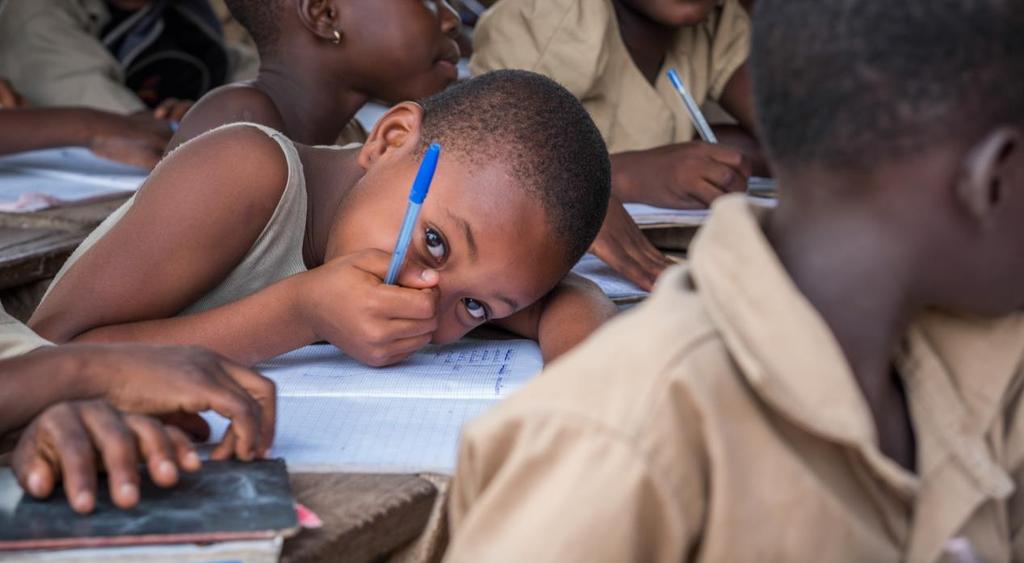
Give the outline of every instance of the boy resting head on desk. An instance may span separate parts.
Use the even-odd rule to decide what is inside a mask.
[[[209,433],[201,419],[189,416],[210,409],[232,419],[231,428],[210,455],[216,460],[234,456],[247,461],[265,455],[273,440],[276,400],[274,382],[199,348],[128,345],[75,345],[53,346],[0,310],[0,425],[0,438],[21,431],[10,462],[23,490],[39,499],[49,496],[61,480],[70,505],[76,512],[87,513],[95,507],[97,468],[104,467],[114,504],[126,509],[139,501],[139,464],[144,462],[155,484],[165,487],[174,486],[181,471],[197,471],[201,463],[188,436],[181,429],[153,416],[170,416],[192,429],[197,421]]]
[[[240,363],[251,364],[324,339],[358,360],[375,366],[398,362],[429,342],[449,343],[488,321],[538,341],[547,360],[583,339],[615,311],[598,287],[566,274],[588,247],[604,218],[610,188],[608,153],[597,129],[577,100],[548,78],[524,71],[501,71],[470,80],[419,103],[399,103],[378,122],[365,145],[345,148],[301,146],[265,126],[227,125],[183,145],[160,164],[136,196],[105,221],[69,259],[29,324],[53,341],[184,343],[206,346]],[[435,141],[443,147],[429,196],[423,205],[408,260],[395,287],[383,284],[415,174],[426,146]]]
[[[445,0],[410,1],[404,0],[315,1],[281,0],[227,0],[233,16],[248,29],[260,52],[260,72],[255,80],[228,85],[208,93],[189,111],[169,146],[169,150],[205,132],[227,123],[250,122],[272,127],[299,144],[322,145],[365,140],[365,133],[353,117],[366,102],[377,99],[392,103],[427,97],[440,91],[456,80],[460,53],[456,40],[460,32],[459,18]]]
[[[583,103],[601,131],[612,155],[613,193],[608,219],[593,248],[595,254],[646,290],[669,263],[643,236],[619,202],[639,202],[669,208],[705,208],[716,198],[728,192],[745,191],[753,168],[748,155],[727,145],[737,136],[747,139],[741,146],[756,148],[752,97],[747,66],[750,27],[748,13],[734,0],[502,0],[484,15],[476,27],[471,70],[476,73],[503,68],[519,68],[544,73],[569,89]],[[739,123],[730,137],[723,132],[721,144],[697,142],[693,122],[665,72],[676,69],[698,105],[708,100],[718,101]]]
[[[1016,0],[760,0],[755,18],[753,70],[761,130],[782,188],[777,210],[758,209],[736,195],[719,201],[691,249],[689,265],[667,272],[651,300],[613,323],[515,396],[468,428],[463,439],[451,504],[454,561],[797,561],[846,562],[1021,561],[1024,555],[1024,95],[1024,5]]]

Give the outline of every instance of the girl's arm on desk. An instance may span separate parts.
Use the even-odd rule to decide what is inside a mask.
[[[126,116],[85,108],[17,108],[0,110],[0,155],[25,151],[59,147],[74,146],[86,147],[102,157],[151,170],[157,164],[172,133],[168,122],[155,119],[149,114]]]

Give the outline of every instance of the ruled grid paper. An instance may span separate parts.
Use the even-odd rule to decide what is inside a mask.
[[[535,376],[543,366],[540,351],[535,342],[522,340],[465,340],[447,347],[428,347],[401,364],[384,368],[371,368],[358,363],[330,345],[311,345],[272,360],[256,368],[278,384],[278,424],[272,456],[285,458],[291,472],[351,471],[356,472],[428,472],[451,473],[454,469],[460,430],[465,423],[486,411]],[[226,421],[215,414],[206,416],[217,438],[226,428]]]

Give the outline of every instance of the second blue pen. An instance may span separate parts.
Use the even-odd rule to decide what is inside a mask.
[[[384,282],[389,285],[395,284],[404,262],[421,207],[429,190],[437,165],[441,148],[437,143],[433,143],[428,148],[422,160],[410,192],[407,209],[400,229],[398,238]]]

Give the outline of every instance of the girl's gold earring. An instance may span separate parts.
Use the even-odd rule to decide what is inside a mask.
[[[335,29],[334,31],[333,29],[333,36],[332,43],[336,44],[336,45],[341,43],[342,37],[342,36],[339,30]]]

